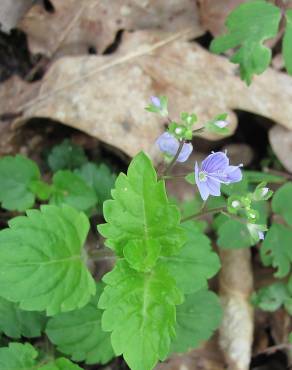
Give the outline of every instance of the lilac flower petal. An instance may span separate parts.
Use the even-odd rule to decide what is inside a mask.
[[[227,181],[230,183],[238,182],[242,180],[242,172],[239,167],[240,166],[228,166],[228,167],[225,172],[227,176]]]
[[[264,240],[265,237],[263,232],[262,231],[258,231],[258,235],[260,240]]]
[[[179,143],[177,139],[167,132],[164,132],[163,134],[159,136],[159,137],[156,141],[156,143],[161,151],[170,155],[174,156],[176,153],[179,147]]]
[[[178,157],[177,161],[180,162],[185,162],[189,157],[192,152],[193,148],[193,147],[191,143],[185,143]]]
[[[214,122],[214,126],[215,125],[220,128],[224,128],[230,124],[228,122],[223,120],[219,120],[219,121]]]
[[[210,196],[211,195],[216,196],[220,196],[221,192],[220,191],[221,183],[218,181],[209,177],[208,176],[206,183],[209,189]]]
[[[208,186],[206,181],[200,181],[199,178],[199,168],[197,162],[195,164],[195,181],[196,183],[201,196],[204,201],[207,200],[207,199],[210,194]]]
[[[151,98],[150,98],[153,105],[158,108],[161,108],[161,103],[159,98],[155,96],[151,96]]]
[[[225,153],[223,152],[217,152],[209,155],[202,163],[202,170],[203,170],[209,173],[224,172],[227,166],[228,168],[229,164],[229,160]]]

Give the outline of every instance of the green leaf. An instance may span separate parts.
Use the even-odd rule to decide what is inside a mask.
[[[277,268],[277,272],[273,275],[279,278],[284,277],[290,272],[292,259],[292,231],[286,227],[282,225],[274,223],[270,228],[267,233],[264,241],[262,245],[260,250],[262,259],[265,265],[271,265],[275,268]]]
[[[243,172],[243,177],[241,181],[236,183],[228,184],[230,185],[222,184],[221,189],[222,193],[228,196],[235,195],[245,195],[245,197],[249,189],[248,186],[248,182],[247,178]]]
[[[20,309],[17,304],[8,301],[3,298],[0,298],[0,332],[2,332],[7,336],[14,338],[19,338],[23,336],[30,338],[37,337],[41,336],[41,333],[45,327],[46,319],[45,315],[43,313],[35,312],[24,311]]]
[[[79,366],[73,363],[67,359],[65,358],[60,358],[56,360],[43,366],[36,368],[39,370],[83,370]]]
[[[291,205],[292,193],[292,183],[290,182],[285,184],[276,191],[273,197],[272,202],[272,208],[274,212],[280,214],[285,220],[289,225],[292,225],[292,209]]]
[[[111,198],[111,190],[114,186],[115,181],[117,176],[111,171],[109,167],[104,164],[97,165],[94,163],[86,163],[79,169],[75,170],[75,173],[81,177],[85,181],[89,187],[93,188],[95,192],[102,211],[103,202]]]
[[[164,360],[168,354],[171,341],[175,335],[176,311],[176,305],[181,304],[182,300],[181,294],[177,288],[174,280],[169,274],[163,265],[156,265],[154,269],[149,273],[142,273],[132,269],[128,266],[127,262],[120,260],[117,264],[113,271],[105,275],[103,279],[107,285],[104,290],[99,302],[99,307],[105,310],[102,319],[102,328],[106,331],[112,331],[111,338],[112,345],[116,355],[123,355],[131,370],[152,370],[158,360]]]
[[[187,294],[192,293],[207,287],[207,280],[215,275],[218,271],[220,267],[220,261],[218,255],[212,251],[211,243],[209,239],[199,228],[194,222],[186,222],[182,225],[186,231],[187,237],[187,241],[181,250],[179,255],[166,257],[161,257],[161,261],[166,265],[170,273],[176,280],[178,288],[184,293]]]
[[[35,369],[35,360],[38,354],[36,350],[28,343],[24,344],[16,343],[10,343],[8,347],[4,347],[0,348],[0,370],[26,370]]]
[[[41,180],[36,180],[31,182],[29,187],[31,191],[35,194],[37,198],[43,201],[45,201],[49,199],[52,192],[52,187],[48,184],[44,182]]]
[[[28,210],[26,216],[17,217],[9,221],[9,228],[0,231],[0,296],[10,301],[20,303],[20,308],[31,311],[41,311],[46,310],[48,315],[54,315],[60,312],[64,312],[80,308],[87,304],[91,297],[95,292],[95,283],[86,267],[83,245],[89,229],[89,221],[85,215],[68,206],[59,207],[46,205],[41,207],[41,210]]]
[[[40,179],[40,173],[36,163],[21,155],[17,155],[14,157],[10,156],[6,156],[0,159],[0,202],[2,203],[2,207],[8,210],[12,210],[23,211],[33,206],[35,201],[35,196],[30,189],[30,184],[34,181]]]
[[[214,331],[219,327],[222,317],[222,310],[218,296],[212,292],[205,290],[203,290],[186,296],[186,298],[183,304],[177,307],[177,329],[176,327],[177,334],[171,346],[171,352],[185,352],[191,349],[197,348],[202,342],[210,338]]]
[[[96,205],[97,199],[94,190],[87,185],[84,180],[79,177],[79,176],[68,170],[64,171],[58,171],[53,177],[53,186],[54,188],[53,193],[50,199],[50,204],[60,205],[63,204],[67,204],[75,208],[80,211],[88,211]]]
[[[65,139],[61,144],[54,146],[49,155],[48,156],[48,163],[51,170],[55,172],[59,170],[68,169],[72,170],[81,166],[88,161],[88,159],[84,152],[83,148],[73,143],[69,139]]]
[[[277,7],[263,0],[252,0],[242,4],[233,10],[228,17],[225,24],[228,30],[227,34],[217,37],[211,44],[211,51],[218,54],[234,48],[238,49],[231,58],[231,62],[239,64],[241,77],[247,84],[251,83],[253,74],[262,74],[268,67],[271,60],[271,50],[263,44],[265,41],[276,36],[281,16],[281,10]]]
[[[184,243],[185,239],[184,230],[179,226],[180,218],[180,213],[177,207],[170,203],[167,198],[164,181],[157,181],[156,173],[150,160],[142,151],[132,161],[128,169],[127,176],[123,173],[118,176],[115,184],[115,188],[112,192],[113,200],[109,200],[104,203],[104,216],[107,224],[99,225],[98,230],[107,239],[105,244],[110,248],[116,251],[119,256],[123,256],[124,248],[131,248],[126,244],[131,242],[131,247],[138,249],[141,244],[145,246],[143,254],[137,254],[135,264],[137,266],[147,258],[147,255],[156,255],[155,249],[158,248],[157,241],[161,250],[161,255],[169,256],[177,253]]]
[[[236,220],[232,219],[227,219],[227,221],[221,222],[218,228],[218,245],[222,248],[227,249],[231,249],[246,248],[254,245],[255,243],[246,225]]]
[[[109,333],[103,332],[101,328],[101,319],[102,311],[97,308],[98,300],[103,288],[103,284],[99,283],[97,286],[97,295],[86,306],[81,309],[66,313],[62,313],[50,319],[46,329],[46,333],[52,343],[56,345],[58,350],[70,356],[73,361],[85,361],[86,364],[92,364],[99,363],[104,364],[108,362],[114,355],[110,340],[110,336]]]
[[[278,282],[262,288],[257,291],[257,292],[253,294],[251,300],[254,305],[262,310],[266,311],[273,312],[279,309],[283,305],[285,301],[288,297],[288,293],[286,285],[282,282]]]
[[[285,65],[286,68],[289,74],[292,75],[292,9],[288,9],[285,13],[286,22],[285,35],[284,33],[283,44],[283,54]]]
[[[258,171],[244,170],[243,172],[247,179],[248,183],[259,183],[263,182],[270,183],[282,183],[286,181],[286,180],[283,176],[277,175],[275,175],[268,173]]]

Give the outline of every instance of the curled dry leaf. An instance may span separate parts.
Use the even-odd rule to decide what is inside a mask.
[[[167,95],[170,100],[171,117],[177,117],[181,111],[196,112],[200,122],[206,122],[219,113],[226,111],[229,115],[231,134],[235,128],[237,122],[233,109],[243,110],[267,117],[291,129],[292,104],[292,77],[269,69],[265,74],[256,78],[250,87],[246,87],[236,74],[236,67],[223,57],[212,55],[196,43],[187,41],[185,37],[193,31],[185,31],[171,35],[155,31],[138,31],[125,34],[123,42],[116,53],[106,56],[65,57],[54,62],[42,80],[32,84],[22,82],[16,87],[10,80],[0,86],[1,105],[0,114],[12,109],[22,111],[22,116],[15,121],[15,125],[19,125],[34,117],[45,117],[68,125],[85,132],[119,149],[130,156],[134,156],[138,151],[143,150],[152,155],[155,140],[164,129],[164,124],[159,117],[143,110],[152,95]],[[14,91],[34,90],[25,94],[31,98],[27,102],[23,102],[23,94],[20,103]],[[218,139],[218,136],[212,136],[204,134],[207,138]]]
[[[250,258],[250,249],[239,249],[237,250],[221,250],[220,253],[222,264],[222,268],[219,278],[220,295],[224,312],[223,319],[220,329],[220,337],[219,342],[224,354],[230,370],[248,370],[251,358],[251,351],[253,340],[253,309],[249,302],[250,295],[253,290],[253,281]]]
[[[292,150],[292,132],[276,124],[269,132],[269,140],[273,150],[282,164],[288,171],[292,173],[292,158],[291,154]]]
[[[30,50],[34,53],[42,53],[50,57],[57,49],[63,54],[88,54],[88,48],[94,48],[100,55],[115,39],[116,33],[120,30],[160,29],[166,31],[177,32],[190,27],[192,31],[192,37],[197,37],[205,32],[199,25],[196,2],[192,0],[145,0],[88,0],[84,1],[76,0],[51,0],[55,12],[48,13],[40,4],[35,5],[21,22],[19,26],[23,31],[27,33]]]

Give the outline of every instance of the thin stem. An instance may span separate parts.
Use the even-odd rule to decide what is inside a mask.
[[[180,153],[181,153],[183,146],[185,142],[183,139],[182,141],[180,141],[178,149],[175,155],[171,161],[166,168],[163,174],[163,176],[164,176],[168,175],[171,170],[174,166],[178,158]]]
[[[168,180],[169,179],[184,179],[189,173],[181,175],[174,175],[162,176],[162,179]]]
[[[225,205],[224,207],[219,207],[207,210],[204,209],[204,207],[201,211],[189,216],[182,218],[181,222],[185,222],[194,219],[196,219],[209,214],[222,212],[226,210],[226,209]]]

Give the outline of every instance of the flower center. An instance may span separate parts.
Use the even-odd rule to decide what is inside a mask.
[[[207,173],[204,171],[200,171],[199,174],[199,180],[202,182],[206,182],[207,180]]]

